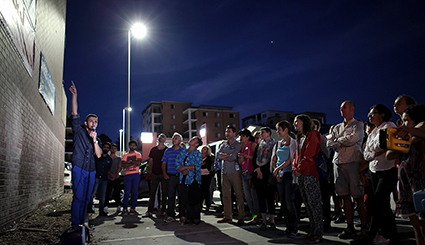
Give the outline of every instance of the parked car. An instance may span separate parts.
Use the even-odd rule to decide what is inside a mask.
[[[64,188],[72,188],[72,164],[68,162],[64,162]]]

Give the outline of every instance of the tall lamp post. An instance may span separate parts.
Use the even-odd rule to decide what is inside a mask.
[[[123,153],[122,155],[123,152],[123,143],[122,145],[123,137],[123,129],[121,129],[119,130],[120,134],[120,153],[122,157]]]
[[[124,109],[123,107],[123,130],[122,128],[123,134],[123,151],[125,151],[125,150],[128,145],[128,141],[126,140],[125,131],[126,133],[125,128],[125,114],[126,110],[129,112],[131,112],[132,108],[125,107]],[[127,136],[128,137],[129,137],[128,133]]]
[[[132,28],[128,30],[128,75],[127,102],[127,108],[131,108],[130,105],[130,84],[131,64],[131,37],[132,35],[138,38],[143,38],[146,34],[146,28],[143,24],[137,23],[132,26]],[[127,110],[127,133],[126,144],[127,146],[130,140],[130,110]]]

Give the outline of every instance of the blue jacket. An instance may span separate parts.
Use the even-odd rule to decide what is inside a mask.
[[[202,179],[201,175],[202,155],[197,149],[193,150],[188,156],[188,149],[183,149],[178,155],[176,159],[176,169],[177,169],[181,166],[195,166],[195,171],[188,170],[188,173],[186,177],[185,184],[188,185],[192,184],[192,183],[194,179],[195,178],[198,184],[201,184],[201,179]],[[182,183],[183,175],[184,174],[180,173],[180,183]],[[184,161],[186,157],[187,155],[187,157],[186,161]]]

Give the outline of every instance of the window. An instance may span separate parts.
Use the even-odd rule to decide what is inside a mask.
[[[267,114],[263,114],[262,117],[262,118],[266,118],[267,116]]]
[[[203,116],[206,117],[208,116],[208,112],[203,112]]]
[[[220,127],[220,123],[215,123],[215,127]]]
[[[171,109],[175,109],[175,105],[173,104],[171,104]]]
[[[221,134],[220,133],[216,133],[215,136],[217,138],[221,138]]]
[[[171,115],[171,119],[175,119],[175,115],[173,115],[175,114]]]
[[[230,118],[235,118],[237,116],[233,113],[231,113],[229,114]]]
[[[171,125],[172,130],[173,129],[176,129],[176,125],[172,124],[174,125]]]
[[[220,117],[220,113],[216,112],[215,115],[215,117]]]

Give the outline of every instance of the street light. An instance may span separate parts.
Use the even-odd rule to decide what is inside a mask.
[[[123,108],[123,130],[122,128],[123,134],[123,146],[122,148],[124,152],[125,150],[126,146],[127,148],[128,143],[127,139],[126,141],[125,132],[125,111],[131,112],[132,108],[124,107],[126,108]],[[129,137],[128,133],[127,136],[128,137]],[[126,109],[128,108],[128,110]]]
[[[123,141],[122,143],[123,137],[123,129],[121,129],[119,130],[120,134],[120,153],[122,157],[123,148],[123,144],[122,146]]]
[[[132,28],[128,30],[128,79],[127,100],[127,108],[131,108],[130,105],[130,84],[131,64],[131,34],[133,33],[134,37],[141,38],[145,36],[147,31],[146,32],[146,28],[143,24],[137,23],[132,26]],[[130,140],[130,110],[127,110],[127,137],[126,144],[127,146]]]

